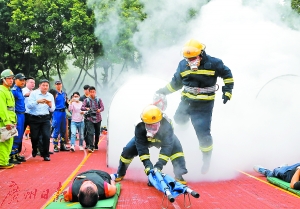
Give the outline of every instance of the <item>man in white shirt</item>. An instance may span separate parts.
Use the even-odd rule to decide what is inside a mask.
[[[49,81],[45,79],[40,80],[39,89],[33,91],[30,94],[27,106],[30,115],[29,120],[31,133],[32,151],[32,155],[34,158],[37,154],[38,143],[40,135],[42,135],[43,149],[41,155],[44,159],[44,161],[50,161],[49,153],[50,139],[50,118],[51,120],[50,112],[53,112],[55,109],[55,104],[54,100],[53,95],[48,92],[49,88]]]

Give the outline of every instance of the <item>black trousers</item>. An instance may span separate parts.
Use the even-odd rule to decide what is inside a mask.
[[[88,139],[87,128],[87,121],[89,120],[84,119],[84,140],[86,144],[86,147],[89,147]]]
[[[100,134],[101,121],[97,123],[94,123],[88,120],[86,120],[85,125],[87,132],[87,144],[88,148],[95,149],[93,148],[98,147],[99,138]],[[94,138],[94,134],[95,136],[95,141]]]
[[[51,119],[50,115],[40,115],[38,116],[30,115],[30,124],[29,124],[31,132],[31,137],[32,149],[35,151],[37,151],[38,146],[40,137],[42,138],[42,145],[41,156],[44,157],[49,157],[50,136],[50,119]]]
[[[25,119],[24,126],[24,130],[26,130],[27,125],[29,125],[30,114],[26,113],[25,114]]]

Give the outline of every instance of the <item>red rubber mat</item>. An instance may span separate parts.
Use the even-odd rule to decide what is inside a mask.
[[[264,178],[265,183],[241,173],[238,178],[229,181],[209,182],[191,182],[187,185],[200,194],[200,198],[196,199],[190,196],[191,204],[191,208],[205,208],[209,209],[214,208],[222,208],[226,209],[231,208],[247,208],[251,209],[256,208],[299,208],[300,198],[267,183]],[[144,208],[161,208],[162,204],[162,193],[157,191],[154,187],[149,187],[145,184],[146,180],[142,182],[138,182],[134,181],[134,177],[122,181],[122,191],[119,200],[118,209],[129,208],[138,208],[140,204]],[[175,204],[169,204],[169,208],[173,208],[178,209],[190,204],[189,203],[186,195],[186,201],[184,201],[184,195],[180,195],[175,200]]]
[[[33,209],[44,208],[50,201],[56,201],[56,194],[66,188],[70,183],[75,175],[79,172],[91,169],[99,169],[104,170],[110,173],[115,172],[115,169],[106,167],[106,138],[102,136],[100,142],[99,150],[89,154],[85,151],[79,151],[78,146],[74,153],[64,152],[55,153],[51,156],[51,162],[44,162],[41,157],[31,158],[31,141],[24,140],[23,150],[26,147],[25,155],[28,161],[11,169],[4,170],[0,170],[1,183],[0,184],[0,208],[29,208]],[[232,180],[215,182],[189,182],[189,186],[200,194],[200,198],[196,199],[190,196],[191,204],[191,208],[197,208],[211,209],[215,208],[234,209],[247,208],[251,209],[256,208],[299,208],[300,202],[300,197],[267,183],[266,178],[260,176],[254,172],[249,174],[242,172],[237,178]],[[129,169],[125,178],[122,182],[121,193],[116,209],[149,209],[160,209],[162,205],[167,206],[167,202],[162,203],[163,194],[154,188],[147,185],[147,178],[142,170]],[[167,208],[174,209],[185,208],[189,203],[186,195],[186,201],[184,201],[184,195],[179,195],[173,204],[169,203]]]

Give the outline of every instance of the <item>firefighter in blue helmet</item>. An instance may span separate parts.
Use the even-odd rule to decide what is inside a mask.
[[[21,150],[24,131],[25,115],[25,110],[26,112],[25,105],[25,99],[22,92],[22,89],[25,85],[26,78],[23,73],[18,73],[15,77],[15,85],[13,86],[11,90],[15,100],[15,112],[17,116],[17,124],[18,136],[16,136],[15,135],[9,162],[15,164],[19,164],[22,162],[26,162],[25,157],[20,155]]]
[[[174,115],[174,119],[177,124],[186,124],[190,118],[193,125],[199,142],[200,148],[203,154],[203,164],[200,172],[204,174],[208,172],[210,164],[213,147],[213,142],[210,129],[215,96],[215,91],[219,88],[216,84],[218,76],[222,78],[225,84],[222,88],[223,94],[222,98],[224,104],[231,99],[234,83],[231,71],[220,59],[207,55],[205,51],[205,45],[194,39],[190,39],[184,46],[182,51],[184,59],[180,61],[177,69],[170,83],[168,83],[165,87],[158,90],[155,94],[160,94],[167,95],[183,88],[181,101]]]
[[[138,123],[135,128],[135,135],[124,148],[120,158],[119,165],[117,173],[112,175],[115,181],[120,181],[124,178],[127,169],[135,156],[139,155],[140,159],[144,165],[145,169],[145,173],[148,175],[151,169],[156,168],[161,171],[167,163],[170,158],[173,165],[174,172],[176,180],[184,184],[187,182],[183,179],[182,175],[186,174],[187,172],[183,150],[180,142],[174,133],[173,128],[169,119],[162,112],[157,106],[153,105],[148,105],[143,111],[141,115],[142,122]],[[154,147],[160,148],[160,152],[158,160],[154,166],[150,160],[149,147]]]

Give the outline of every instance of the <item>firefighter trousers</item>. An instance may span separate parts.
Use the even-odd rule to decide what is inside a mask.
[[[182,100],[179,105],[175,113],[174,118],[175,122],[178,124],[184,124],[188,122],[190,118],[199,142],[200,149],[203,153],[207,152],[211,152],[213,147],[213,140],[211,134],[211,127],[212,113],[214,105],[214,100],[210,101],[188,102],[190,101]]]

